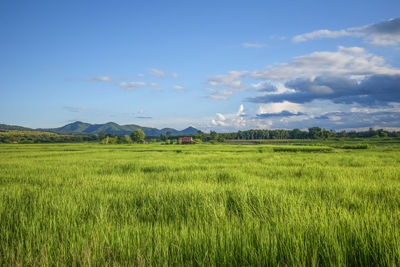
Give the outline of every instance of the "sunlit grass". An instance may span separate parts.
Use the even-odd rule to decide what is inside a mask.
[[[400,154],[398,146],[374,147],[367,149],[352,149],[328,148],[329,153],[312,146],[313,154],[294,145],[295,154],[277,150],[291,146],[267,145],[248,146],[230,145],[129,145],[58,144],[54,145],[0,145],[0,265],[214,265],[329,265],[370,265],[395,266],[400,264]]]

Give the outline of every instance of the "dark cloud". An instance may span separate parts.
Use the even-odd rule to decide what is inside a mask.
[[[359,83],[354,79],[339,77],[324,76],[316,78],[312,81],[308,79],[297,79],[287,82],[285,86],[296,91],[293,93],[288,93],[272,95],[266,95],[248,99],[250,102],[259,103],[264,103],[288,101],[296,103],[306,103],[315,100],[330,100],[335,103],[348,104],[352,104],[357,103],[366,106],[373,106],[386,105],[390,102],[400,102],[400,75],[393,76],[387,75],[375,75],[365,79]]]
[[[374,33],[387,34],[400,34],[400,18],[398,18],[389,20],[379,23],[370,25],[371,26],[366,26],[365,29],[366,32]]]
[[[267,83],[266,82],[263,86],[262,84],[262,87],[258,89],[258,91],[265,92],[276,92],[278,90],[277,87],[271,84]]]
[[[268,113],[256,114],[257,118],[263,118],[280,117],[287,117],[296,116],[305,115],[305,114],[300,112],[296,113],[293,113],[289,111],[284,110],[278,113]]]

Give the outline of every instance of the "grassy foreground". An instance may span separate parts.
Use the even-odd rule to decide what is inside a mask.
[[[140,265],[270,265],[307,265],[400,266],[400,148],[392,143],[386,146],[364,149],[302,149],[295,153],[292,149],[274,149],[280,145],[241,146],[237,145],[111,145],[83,144],[13,145],[0,145],[0,265]]]

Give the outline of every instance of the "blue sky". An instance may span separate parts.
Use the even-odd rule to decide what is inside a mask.
[[[173,127],[180,129],[192,126],[205,131],[214,130],[222,132],[259,128],[265,129],[322,127],[330,129],[361,129],[372,127],[400,129],[400,1],[166,1],[7,1],[0,2],[0,94],[0,123],[35,127],[57,127],[77,120],[92,123],[116,122],[120,124],[135,124],[160,128]]]

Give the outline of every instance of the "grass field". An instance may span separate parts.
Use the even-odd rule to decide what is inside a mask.
[[[115,265],[207,265],[274,266],[278,265],[363,266],[369,265],[400,266],[400,145],[391,141],[357,149],[332,142],[308,149],[298,144],[238,145],[109,145],[89,144],[0,145],[0,265],[82,265],[86,266]]]

